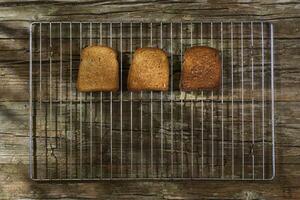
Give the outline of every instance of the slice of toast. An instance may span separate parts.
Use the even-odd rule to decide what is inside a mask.
[[[149,47],[145,48],[140,48],[136,50],[134,54],[132,63],[130,67],[128,78],[128,89],[131,91],[167,91],[169,87],[169,66],[167,54],[162,50],[158,48],[152,48]]]
[[[201,46],[195,46],[187,49],[184,55],[183,69],[182,70],[180,87],[182,91],[206,90],[214,89],[218,88],[220,84],[221,70],[221,64],[218,50],[213,48]]]
[[[111,48],[104,46],[90,46],[83,49],[81,53],[81,58],[78,75],[77,82],[77,87],[78,91],[83,92],[102,91],[106,92],[111,91],[117,91],[119,88],[119,66],[117,58],[117,53]]]

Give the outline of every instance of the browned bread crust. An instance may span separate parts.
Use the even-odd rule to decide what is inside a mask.
[[[169,64],[167,54],[162,50],[158,48],[151,48],[140,48],[136,50],[134,54],[132,63],[130,67],[128,78],[128,89],[132,91],[150,91],[148,90],[157,91],[167,91],[169,87]]]
[[[210,89],[214,89],[218,88],[220,84],[221,70],[221,64],[218,50],[213,48],[201,46],[195,46],[187,49],[184,55],[184,59],[180,86],[181,90],[185,91],[189,91]]]
[[[82,92],[103,91],[117,91],[119,88],[119,65],[117,59],[117,53],[111,48],[104,46],[90,46],[83,49],[81,53],[81,58],[78,75],[77,82],[77,87],[78,91]]]

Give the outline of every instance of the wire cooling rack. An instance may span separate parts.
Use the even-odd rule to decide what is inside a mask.
[[[180,180],[186,179],[205,180],[269,180],[275,178],[274,119],[273,26],[267,22],[236,22],[148,23],[134,22],[130,23],[86,22],[33,22],[30,28],[30,177],[35,180],[133,180],[137,179]],[[110,46],[118,51],[120,67],[120,91],[112,93],[108,92],[79,93],[75,87],[81,51],[85,46],[100,44]],[[180,74],[184,51],[194,45],[210,46],[219,49],[222,65],[222,76],[220,88],[214,91],[181,92],[179,88]],[[170,65],[170,89],[166,92],[128,92],[127,87],[127,76],[133,53],[138,47],[160,47],[168,53]]]

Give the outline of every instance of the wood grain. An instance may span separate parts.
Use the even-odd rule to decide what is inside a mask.
[[[299,160],[300,150],[299,146],[300,116],[299,72],[300,29],[299,25],[300,11],[300,4],[296,1],[269,0],[263,1],[232,1],[219,0],[215,1],[205,0],[184,2],[176,1],[93,1],[59,1],[16,1],[0,0],[0,130],[0,199],[15,199],[26,198],[30,199],[63,198],[78,199],[82,198],[107,199],[292,199],[299,199],[300,193],[299,179],[300,175]],[[275,71],[276,91],[275,95],[276,141],[276,150],[277,176],[274,181],[266,182],[202,182],[198,181],[186,182],[151,182],[147,181],[74,183],[37,183],[28,179],[28,57],[29,22],[33,21],[90,20],[97,20],[95,21],[110,20],[118,21],[122,20],[129,21],[134,20],[151,21],[188,20],[238,20],[263,19],[274,22],[275,50]]]

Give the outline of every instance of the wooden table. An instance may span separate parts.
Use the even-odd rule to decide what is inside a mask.
[[[75,1],[10,1],[2,0],[0,4],[0,125],[0,198],[41,198],[77,198],[126,199],[300,199],[300,149],[299,145],[300,139],[300,77],[300,3],[296,1],[286,1],[282,0],[261,2],[257,1],[209,1],[203,0],[184,3],[177,1],[132,1],[119,3],[115,1]],[[275,80],[276,91],[275,96],[276,144],[276,166],[277,174],[274,181],[258,182],[189,181],[169,182],[147,181],[74,183],[70,182],[62,184],[58,183],[39,183],[32,181],[28,178],[28,94],[29,26],[30,21],[46,20],[134,20],[186,20],[219,19],[223,20],[236,19],[240,20],[261,19],[269,20],[274,23],[275,47]]]

